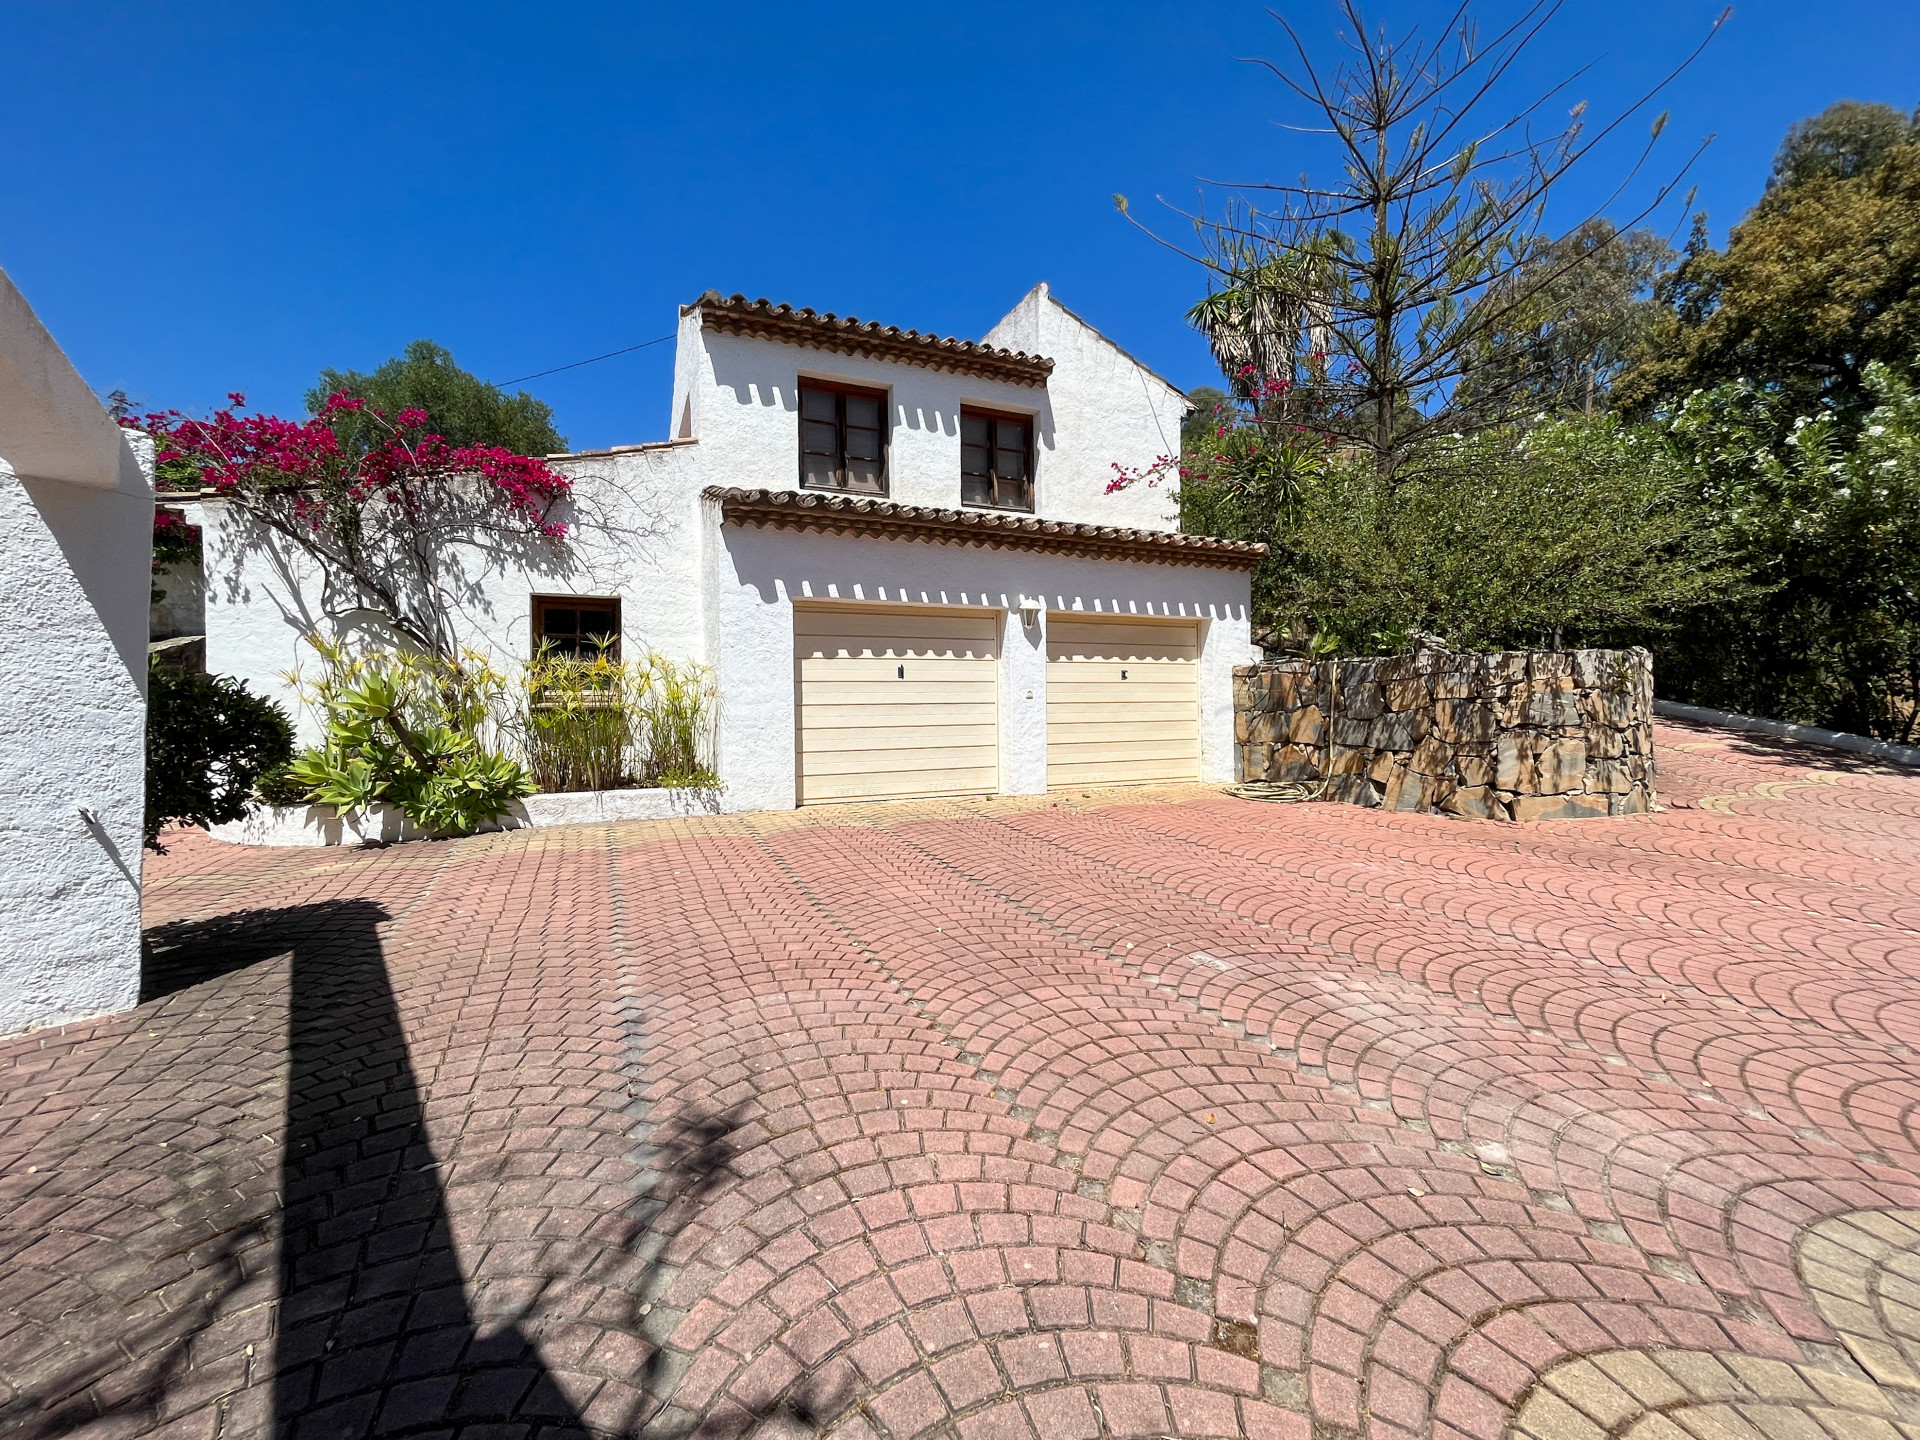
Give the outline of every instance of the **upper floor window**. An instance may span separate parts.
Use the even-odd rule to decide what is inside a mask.
[[[619,659],[620,601],[615,597],[535,596],[532,603],[533,652],[557,657],[591,660],[603,653],[610,659]]]
[[[962,458],[962,504],[1031,512],[1034,508],[1032,473],[1032,418],[963,410],[961,418]]]
[[[808,488],[838,490],[881,497],[887,494],[886,455],[886,393],[810,381],[802,381],[799,388],[801,423],[801,484]]]

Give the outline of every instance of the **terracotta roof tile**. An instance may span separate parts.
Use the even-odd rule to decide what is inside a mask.
[[[711,487],[705,496],[719,504],[724,523],[997,548],[1038,550],[1108,559],[1255,569],[1268,553],[1266,545],[1178,533],[1045,520],[1030,516],[981,511],[937,509],[824,492]]]
[[[729,298],[710,290],[682,310],[683,314],[698,312],[705,327],[728,333],[747,334],[822,350],[899,361],[919,366],[1044,387],[1055,363],[1050,359],[982,344],[823,313],[736,294]]]

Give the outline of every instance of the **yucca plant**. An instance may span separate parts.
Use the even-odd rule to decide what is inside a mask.
[[[603,650],[591,658],[577,658],[543,648],[526,667],[521,728],[528,766],[543,790],[558,792],[592,791],[618,788],[630,782],[629,754],[633,741],[629,667]]]
[[[714,697],[710,671],[695,662],[677,663],[650,653],[646,660],[636,729],[643,755],[637,774],[643,785],[716,788],[720,782],[711,767],[713,703]]]

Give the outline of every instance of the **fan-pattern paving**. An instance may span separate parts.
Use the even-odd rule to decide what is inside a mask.
[[[149,868],[150,1000],[132,1014],[0,1043],[0,1434],[615,1435],[1494,1437],[1920,1435],[1920,899],[1920,778],[1686,727],[1662,727],[1665,814],[1523,827],[1234,800],[1202,788],[876,806],[523,833],[361,852],[243,850],[184,833]]]

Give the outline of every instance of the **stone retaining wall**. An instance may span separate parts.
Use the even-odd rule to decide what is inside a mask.
[[[1622,651],[1437,653],[1332,662],[1289,660],[1239,667],[1235,672],[1236,752],[1241,780],[1320,780],[1331,743],[1329,798],[1404,811],[1435,811],[1484,818],[1526,820],[1644,813],[1654,801],[1651,655],[1638,647]]]

